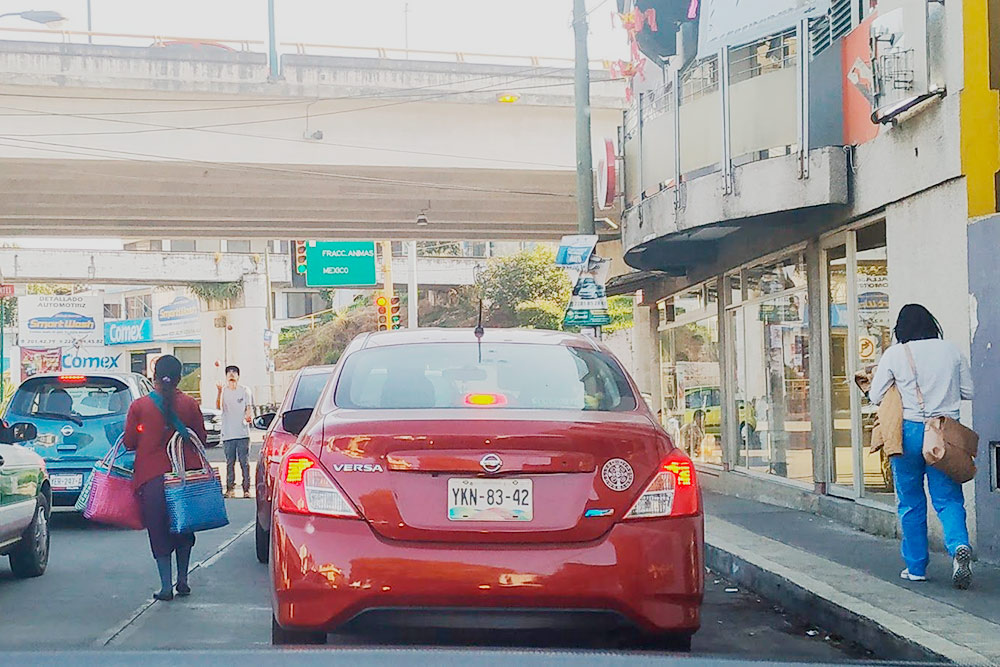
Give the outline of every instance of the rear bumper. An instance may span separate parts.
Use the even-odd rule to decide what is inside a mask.
[[[620,523],[597,542],[516,546],[391,542],[379,538],[364,521],[301,516],[277,512],[273,515],[271,571],[275,619],[282,628],[328,630],[369,622],[424,626],[549,628],[592,621],[633,625],[646,632],[693,632],[698,629],[704,585],[702,516]]]

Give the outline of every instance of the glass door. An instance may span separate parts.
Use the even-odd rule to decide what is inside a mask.
[[[832,484],[831,493],[855,498],[861,495],[856,473],[859,469],[853,416],[858,412],[852,408],[857,399],[853,381],[855,357],[851,352],[854,348],[855,327],[851,305],[856,302],[856,285],[851,281],[854,239],[853,234],[843,234],[833,237],[824,248],[824,295],[826,303],[827,394],[829,422],[827,428],[829,447],[831,454]]]
[[[823,244],[823,287],[826,304],[826,374],[829,423],[827,427],[832,485],[830,492],[835,495],[892,502],[894,489],[888,461],[879,454],[868,454],[876,408],[855,385],[853,378],[858,370],[873,370],[891,342],[887,253],[884,221],[866,227],[833,236]]]

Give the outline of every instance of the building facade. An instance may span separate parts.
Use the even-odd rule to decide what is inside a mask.
[[[963,419],[981,435],[978,477],[965,488],[970,522],[981,557],[1000,562],[1000,495],[997,480],[1000,417],[992,399],[1000,393],[1000,361],[991,343],[1000,333],[995,249],[1000,241],[997,207],[999,62],[995,59],[997,3],[906,0],[837,0],[798,3],[804,12],[784,24],[761,3],[750,8],[772,33],[752,35],[735,28],[726,43],[705,39],[726,32],[707,12],[722,1],[701,3],[701,26],[679,24],[676,53],[663,57],[639,39],[648,62],[645,82],[637,78],[620,134],[624,181],[623,242],[626,262],[635,270],[612,281],[611,292],[637,292],[636,335],[645,335],[655,369],[645,375],[665,427],[696,460],[708,488],[829,513],[881,534],[896,534],[894,490],[887,460],[868,452],[875,409],[850,380],[856,371],[875,365],[891,342],[896,313],[908,302],[924,303],[939,320],[945,332],[972,360],[978,397],[963,408]],[[638,5],[671,6],[666,0]]]

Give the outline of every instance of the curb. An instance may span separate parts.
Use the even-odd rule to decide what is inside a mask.
[[[706,566],[735,583],[781,605],[784,609],[809,620],[830,631],[877,653],[882,658],[926,662],[951,663],[949,658],[918,643],[894,633],[874,620],[824,597],[780,575],[737,555],[705,542]]]

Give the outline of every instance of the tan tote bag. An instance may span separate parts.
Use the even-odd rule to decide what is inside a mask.
[[[925,420],[924,438],[922,451],[925,461],[943,472],[955,481],[961,484],[975,478],[976,470],[974,460],[978,447],[979,436],[975,432],[951,417],[943,416],[927,417],[924,398],[917,379],[917,369],[911,352],[908,346],[904,344],[904,348],[909,364],[914,375],[916,393],[922,416]]]

